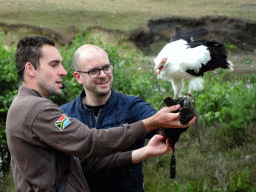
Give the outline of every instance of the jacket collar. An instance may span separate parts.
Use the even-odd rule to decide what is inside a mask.
[[[28,95],[42,97],[42,95],[36,91],[27,87],[23,86],[22,84],[19,88],[18,95]]]
[[[83,103],[83,97],[87,96],[86,95],[84,90],[82,90],[82,91],[78,98],[77,97],[79,107],[82,109],[85,108],[87,109],[85,105]],[[107,102],[106,106],[104,108],[108,106],[114,102],[116,97],[116,93],[112,88],[111,91],[111,95],[108,101]]]

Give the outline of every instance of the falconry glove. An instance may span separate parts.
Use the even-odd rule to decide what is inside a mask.
[[[161,108],[162,103],[166,103],[164,104],[169,107],[175,105],[180,104],[180,106],[179,110],[175,111],[176,113],[179,112],[179,117],[180,123],[184,125],[188,124],[191,119],[195,116],[196,116],[195,104],[195,100],[194,99],[190,94],[186,94],[186,95],[175,100],[169,97],[165,99],[164,100],[160,105],[159,108]],[[170,128],[166,129],[162,128],[160,129],[160,133],[164,135],[169,139],[170,145],[173,149],[173,152],[170,165],[170,178],[174,180],[176,173],[176,160],[174,154],[174,149],[175,143],[179,140],[180,134],[188,129],[188,127],[186,128]]]

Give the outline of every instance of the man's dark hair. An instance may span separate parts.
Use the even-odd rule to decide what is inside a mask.
[[[41,36],[33,36],[29,37],[25,37],[20,40],[17,45],[17,49],[15,55],[15,62],[16,68],[18,72],[17,72],[20,77],[22,81],[24,81],[23,70],[24,72],[25,64],[28,62],[32,63],[32,64],[36,70],[39,65],[39,60],[42,56],[42,52],[41,49],[43,45],[48,45],[55,46],[55,45],[54,41],[45,37]]]

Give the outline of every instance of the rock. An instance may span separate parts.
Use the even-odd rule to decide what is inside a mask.
[[[250,155],[246,155],[245,157],[245,161],[249,161],[250,160],[252,156]]]

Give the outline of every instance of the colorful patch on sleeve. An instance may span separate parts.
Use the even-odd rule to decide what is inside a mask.
[[[66,115],[64,113],[55,123],[56,126],[61,130],[63,130],[70,122],[70,121]]]

